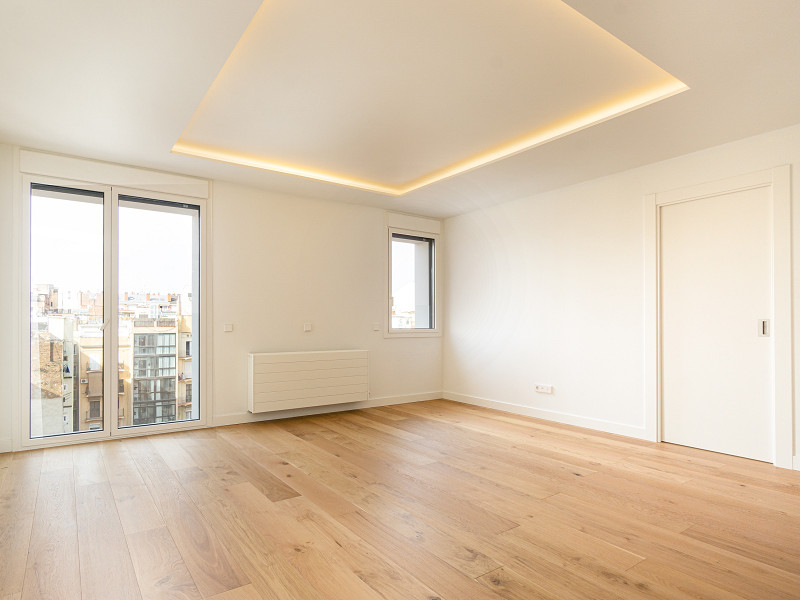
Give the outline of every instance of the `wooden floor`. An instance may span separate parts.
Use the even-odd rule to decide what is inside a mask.
[[[222,600],[499,599],[705,598],[800,599],[800,474],[751,461],[665,444],[652,444],[444,401],[435,401],[321,416],[0,455],[0,599],[207,599]]]

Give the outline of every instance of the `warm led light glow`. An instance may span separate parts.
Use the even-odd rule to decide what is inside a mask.
[[[172,148],[173,153],[212,160],[232,164],[292,175],[361,189],[388,195],[400,195],[405,192],[400,191],[399,188],[340,175],[322,172],[307,167],[279,164],[257,156],[247,155],[231,151],[182,142],[178,141]]]
[[[667,82],[632,95],[627,96],[570,117],[478,155],[453,164],[402,185],[396,186],[363,180],[353,177],[322,172],[309,167],[280,164],[258,156],[247,155],[222,149],[178,141],[172,148],[173,153],[297,176],[393,196],[401,196],[418,189],[481,167],[533,148],[672,96],[690,88],[675,78]]]
[[[627,113],[662,100],[689,89],[685,84],[674,78],[669,81],[656,87],[624,97],[613,102],[599,106],[570,117],[529,134],[519,139],[492,149],[473,157],[446,167],[408,183],[402,189],[400,195],[506,158]]]

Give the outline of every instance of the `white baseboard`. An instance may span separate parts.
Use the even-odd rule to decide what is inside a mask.
[[[646,428],[642,426],[637,426],[592,418],[556,411],[548,410],[483,398],[445,391],[442,396],[446,399],[463,403],[542,419],[630,437],[640,439],[648,439]]]
[[[211,426],[223,426],[251,422],[255,422],[321,414],[375,407],[439,399],[443,397],[441,391],[422,393],[398,396],[374,397],[366,401],[324,406],[302,408],[254,414],[249,412],[231,413],[213,416]]]
[[[11,452],[12,450],[12,438],[0,438],[0,453]]]
[[[795,470],[800,471],[800,456],[796,455],[793,458],[793,470]]]

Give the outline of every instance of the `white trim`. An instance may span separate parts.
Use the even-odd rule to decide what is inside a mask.
[[[18,387],[13,404],[17,405],[15,425],[17,444],[14,448],[23,449],[41,448],[64,444],[64,439],[74,437],[83,441],[109,438],[106,417],[107,411],[104,411],[104,429],[99,431],[83,431],[58,434],[40,438],[30,438],[31,427],[30,418],[30,374],[31,370],[30,357],[30,252],[25,250],[30,247],[30,235],[31,231],[30,214],[31,188],[32,183],[69,187],[90,192],[99,192],[103,193],[104,251],[104,295],[108,294],[109,264],[105,257],[110,243],[105,233],[109,218],[110,187],[108,186],[44,176],[34,176],[23,174],[21,178],[22,187],[17,205],[20,209],[18,224],[18,253],[15,262],[18,268],[18,303],[17,308],[18,327],[17,350],[18,356],[16,376]],[[104,331],[104,365],[108,359],[107,345]],[[109,378],[104,376],[104,396],[108,394]],[[108,318],[107,303],[104,303],[104,319]]]
[[[246,423],[331,413],[408,403],[442,399],[442,392],[437,391],[405,395],[371,398],[366,401],[325,406],[309,407],[255,414],[247,412],[228,413],[214,416],[211,426],[215,427]]]
[[[118,303],[119,293],[117,279],[119,275],[118,261],[119,257],[118,228],[119,222],[118,191],[113,187],[107,195],[104,225],[104,324],[103,331],[104,377],[103,424],[107,436],[117,436],[119,394],[118,393],[119,358],[118,337]],[[131,364],[133,350],[132,346],[131,351]],[[133,372],[133,363],[130,370]]]
[[[775,449],[774,464],[779,467],[792,468],[794,427],[793,422],[793,370],[792,275],[791,206],[791,166],[785,165],[774,168],[771,173],[772,191],[773,243],[773,353],[775,417]]]
[[[501,411],[585,428],[640,439],[648,439],[645,427],[592,418],[558,411],[547,410],[511,403],[453,392],[445,391],[443,395],[444,399]]]
[[[190,429],[198,430],[208,427],[207,425],[199,425],[197,421],[190,421],[159,425],[158,429],[154,430],[148,425],[136,426],[124,429],[119,435],[109,436],[106,431],[99,432],[105,435],[87,437],[87,433],[69,433],[58,436],[52,436],[35,440],[40,443],[23,448],[12,448],[11,452],[27,450],[45,449],[58,446],[66,446],[85,443],[110,441],[128,438],[170,433]],[[187,423],[191,424],[191,427],[186,427]]]
[[[737,176],[722,180],[645,196],[644,200],[645,226],[645,262],[644,266],[645,298],[644,316],[645,322],[645,370],[645,428],[649,440],[661,441],[662,401],[661,393],[660,270],[660,210],[662,206],[763,187],[771,188],[772,246],[773,350],[774,464],[779,467],[792,468],[793,454],[793,368],[792,360],[793,338],[792,326],[791,217],[790,166],[786,165],[769,170]]]
[[[721,180],[714,181],[652,194],[657,200],[659,206],[696,200],[754,188],[763,187],[772,183],[773,170],[765,170],[757,172],[734,176]]]
[[[0,438],[0,453],[12,452],[13,448],[13,442],[12,438]]]
[[[126,187],[150,192],[174,194],[204,199],[209,197],[210,192],[208,180],[80,158],[20,149],[19,172],[29,174],[60,178],[75,181]]]
[[[200,359],[197,366],[197,371],[200,375],[200,403],[201,419],[204,424],[209,425],[213,423],[213,349],[213,306],[212,301],[213,293],[212,279],[213,275],[212,264],[213,252],[212,248],[213,238],[212,207],[213,183],[209,182],[209,194],[204,203],[205,211],[205,219],[201,214],[200,225],[201,229],[200,234],[201,250],[200,263],[200,345],[198,349],[200,354]],[[196,336],[193,332],[193,344]],[[195,367],[193,363],[193,378]],[[193,298],[193,311],[195,309]]]
[[[14,156],[14,166],[12,208],[12,280],[11,284],[12,298],[11,308],[13,317],[12,323],[17,323],[11,329],[12,347],[18,351],[12,352],[11,363],[11,425],[12,449],[21,448],[20,434],[22,430],[20,425],[21,415],[22,392],[28,384],[22,387],[22,368],[20,350],[22,343],[20,336],[22,326],[19,322],[22,309],[20,302],[22,294],[22,270],[21,259],[26,253],[22,252],[23,240],[27,235],[22,225],[22,208],[23,202],[22,179],[19,175],[19,149],[15,147]]]
[[[644,343],[643,353],[644,361],[644,390],[643,388],[646,439],[656,442],[661,442],[659,421],[660,407],[660,394],[657,387],[660,359],[658,299],[658,259],[657,248],[659,244],[655,193],[645,197],[644,218],[644,304],[643,321]],[[654,347],[656,352],[650,351]]]
[[[386,212],[386,225],[391,228],[404,229],[429,234],[441,234],[442,230],[442,224],[441,220],[434,219],[415,215],[391,212]]]
[[[118,274],[116,270],[118,266],[118,214],[119,196],[128,196],[200,206],[200,229],[199,233],[200,259],[200,280],[199,303],[193,296],[192,303],[192,311],[200,310],[200,332],[192,332],[192,342],[198,350],[199,357],[198,368],[193,371],[193,378],[199,380],[200,415],[199,419],[133,426],[119,427],[118,423],[116,403],[112,402],[112,415],[113,419],[110,424],[112,437],[118,438],[133,435],[138,428],[149,429],[149,433],[165,432],[204,427],[210,420],[208,416],[210,409],[207,397],[207,374],[210,370],[210,363],[207,356],[209,347],[204,335],[206,331],[210,331],[210,312],[205,309],[208,288],[205,279],[206,271],[210,264],[210,253],[204,240],[205,223],[208,219],[207,213],[209,201],[203,198],[191,197],[113,186],[112,191],[112,204],[115,216],[112,233],[115,237],[113,250],[114,284],[118,284]],[[117,304],[112,302],[113,313],[110,323],[118,323]],[[118,298],[118,290],[114,289],[111,298]],[[116,337],[117,327],[111,327],[112,334]],[[116,366],[118,357],[113,357]],[[200,343],[196,345],[198,338]]]

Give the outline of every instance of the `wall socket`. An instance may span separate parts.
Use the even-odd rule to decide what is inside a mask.
[[[540,384],[535,384],[535,391],[538,393],[552,394],[553,392],[553,387],[552,385]]]

